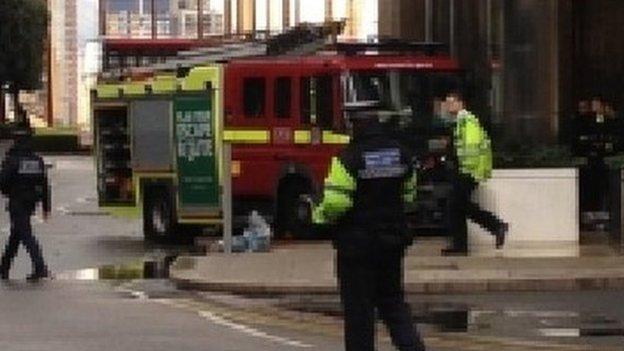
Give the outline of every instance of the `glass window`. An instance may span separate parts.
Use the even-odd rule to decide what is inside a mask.
[[[266,91],[264,78],[245,78],[243,85],[244,113],[247,118],[260,118],[264,116],[265,110],[265,96]]]
[[[302,77],[300,83],[300,102],[301,124],[311,124],[316,118],[316,111],[311,110],[317,105],[313,102],[315,99],[315,89],[312,80],[308,77]]]
[[[276,80],[274,92],[275,113],[276,117],[281,119],[285,119],[290,117],[291,107],[291,77],[280,77]]]
[[[129,0],[108,0],[105,7],[106,15],[106,35],[109,37],[119,37],[142,38],[151,37],[152,20],[151,15],[152,10],[151,1]]]
[[[202,3],[202,16],[203,34],[207,36],[216,35],[222,35],[224,32],[224,1],[220,1],[200,0]]]
[[[317,97],[316,101],[318,114],[316,123],[323,128],[331,129],[333,125],[334,105],[333,92],[333,81],[331,76],[325,76],[316,78]]]
[[[311,78],[307,77],[302,78],[301,83],[301,122],[304,124],[312,124],[317,125],[323,128],[331,129],[333,125],[334,106],[333,91],[333,81],[331,76],[320,76]]]

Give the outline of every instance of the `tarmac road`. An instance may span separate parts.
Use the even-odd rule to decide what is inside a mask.
[[[206,350],[342,350],[340,306],[336,296],[288,296],[277,298],[258,298],[179,291],[166,279],[166,264],[180,252],[190,252],[190,247],[163,247],[143,244],[139,220],[112,218],[97,209],[93,165],[89,157],[53,157],[46,160],[52,164],[51,175],[53,186],[53,217],[47,224],[37,223],[35,229],[42,244],[44,255],[56,279],[29,284],[23,279],[30,269],[29,261],[23,248],[15,264],[11,281],[0,283],[0,351]],[[621,350],[624,343],[624,295],[620,292],[579,292],[575,293],[410,296],[410,301],[431,350],[559,350]],[[4,244],[8,234],[8,216],[3,212],[0,216],[0,242]],[[379,350],[394,350],[380,327]],[[148,276],[160,279],[142,279]]]

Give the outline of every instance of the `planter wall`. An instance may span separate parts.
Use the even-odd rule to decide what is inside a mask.
[[[544,243],[543,247],[574,247],[578,246],[580,236],[579,229],[579,221],[578,170],[574,168],[561,168],[559,169],[513,169],[495,170],[491,179],[481,185],[475,193],[475,198],[482,207],[491,210],[510,225],[506,250],[521,247],[541,247],[540,243]],[[493,237],[477,225],[469,222],[469,244],[472,250],[478,251],[480,247],[491,247],[494,242]]]

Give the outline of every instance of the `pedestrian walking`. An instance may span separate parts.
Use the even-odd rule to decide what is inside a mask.
[[[462,97],[457,94],[450,94],[446,100],[452,124],[452,135],[446,165],[448,177],[452,187],[449,203],[448,224],[449,232],[453,235],[452,246],[448,249],[444,249],[443,254],[466,254],[468,249],[467,230],[467,219],[469,218],[495,236],[496,248],[501,248],[504,244],[507,231],[509,226],[495,215],[483,209],[471,199],[472,194],[479,184],[491,177],[492,167],[492,152],[490,138],[479,122],[478,118],[466,109]]]
[[[48,277],[48,271],[43,259],[40,247],[32,232],[31,218],[38,203],[42,204],[44,220],[48,218],[50,211],[50,198],[48,182],[44,163],[41,157],[33,153],[31,146],[31,133],[29,128],[24,127],[15,132],[15,142],[13,147],[8,151],[0,172],[0,190],[8,199],[8,207],[11,225],[10,234],[0,265],[0,278],[4,280],[9,279],[9,272],[13,261],[18,252],[19,244],[23,244],[30,255],[33,267],[33,273],[27,278],[33,280]]]
[[[413,205],[415,198],[416,177],[411,162],[411,155],[391,135],[385,126],[374,116],[364,114],[353,120],[353,139],[341,155],[332,159],[328,176],[325,181],[323,199],[313,212],[313,221],[318,224],[332,224],[334,241],[337,251],[338,278],[341,300],[344,311],[344,330],[346,351],[375,351],[375,313],[376,309],[388,328],[394,345],[401,351],[425,351],[424,344],[413,323],[410,307],[405,303],[403,284],[403,265],[405,250],[412,240],[407,228],[406,207]]]

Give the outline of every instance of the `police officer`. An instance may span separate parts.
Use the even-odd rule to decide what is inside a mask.
[[[353,122],[353,139],[341,155],[332,159],[328,176],[325,182],[322,202],[313,210],[313,222],[319,224],[331,224],[335,226],[334,241],[337,251],[338,276],[341,299],[344,311],[345,344],[347,351],[373,351],[375,347],[375,307],[379,310],[380,316],[388,328],[394,345],[401,351],[425,350],[423,342],[413,324],[411,313],[404,300],[403,281],[403,261],[406,247],[412,243],[407,231],[406,206],[414,205],[416,177],[411,164],[411,156],[390,134],[375,116],[361,114]]]
[[[24,245],[30,255],[33,267],[33,273],[27,277],[32,280],[48,277],[48,271],[43,259],[40,247],[32,232],[30,219],[38,202],[42,203],[44,219],[47,219],[50,212],[50,200],[48,183],[44,163],[41,157],[34,154],[30,146],[30,128],[22,127],[15,132],[15,144],[8,152],[6,158],[3,163],[0,175],[0,189],[4,195],[8,197],[9,202],[8,206],[11,224],[11,230],[8,242],[0,266],[0,279],[8,280],[12,262],[16,255],[20,243]]]
[[[452,126],[452,141],[449,146],[451,149],[448,154],[447,166],[449,178],[452,188],[449,204],[449,230],[453,236],[453,242],[452,247],[443,251],[444,254],[466,254],[468,249],[467,234],[467,218],[471,219],[494,235],[497,248],[501,248],[504,244],[506,234],[508,230],[508,224],[503,222],[495,215],[482,209],[471,200],[472,193],[478,187],[478,183],[486,180],[491,176],[492,164],[492,156],[491,143],[486,131],[481,126],[476,116],[465,109],[464,102],[460,95],[452,93],[447,96],[446,102]]]

